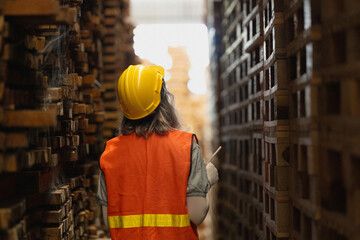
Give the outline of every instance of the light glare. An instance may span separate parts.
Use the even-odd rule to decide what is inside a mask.
[[[139,56],[140,58],[149,60],[151,63],[162,66],[167,70],[172,69],[172,59],[168,52],[168,47],[178,47],[183,46],[186,48],[189,58],[191,66],[188,74],[190,79],[188,83],[188,87],[190,91],[196,94],[204,94],[206,91],[206,72],[205,70],[209,63],[208,38],[208,34],[207,27],[203,24],[139,24],[134,30],[134,44],[135,54]],[[165,78],[169,80],[170,75]]]

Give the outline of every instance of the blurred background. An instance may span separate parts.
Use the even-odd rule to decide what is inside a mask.
[[[209,191],[211,208],[206,220],[198,227],[200,240],[356,240],[360,239],[360,28],[360,1],[354,0],[152,0],[0,0],[0,239],[109,239],[109,232],[103,221],[101,209],[96,197],[99,174],[98,162],[107,140],[118,135],[122,117],[117,98],[117,79],[130,64],[159,65],[165,68],[165,82],[174,96],[184,130],[196,133],[206,160],[221,144],[222,148],[214,162],[219,170],[220,182]]]

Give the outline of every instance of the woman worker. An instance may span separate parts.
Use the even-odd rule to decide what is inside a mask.
[[[206,196],[208,191],[218,180],[218,172],[212,163],[205,166],[204,160],[195,135],[190,133],[178,130],[180,126],[173,103],[173,96],[166,88],[164,77],[164,69],[159,66],[130,65],[121,75],[118,82],[118,94],[121,109],[124,115],[121,127],[121,135],[110,140],[106,143],[106,147],[100,159],[101,172],[99,177],[98,198],[101,204],[107,207],[108,225],[112,239],[131,240],[167,240],[171,239],[184,240],[198,239],[196,227],[204,220],[209,208],[209,202]]]

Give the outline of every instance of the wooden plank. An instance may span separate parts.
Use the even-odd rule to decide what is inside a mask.
[[[73,106],[73,114],[86,114],[86,104],[80,103],[74,103]]]
[[[24,219],[20,221],[20,222],[6,230],[2,233],[1,234],[0,236],[2,240],[6,240],[21,239],[25,236],[26,232],[26,227],[28,224],[26,220]]]
[[[79,85],[79,75],[76,73],[70,73],[72,74],[68,74],[60,75],[59,78],[59,84],[62,86],[72,87],[73,90],[77,90]]]
[[[111,138],[114,137],[114,133],[113,129],[104,129],[103,132],[103,137],[107,138]]]
[[[88,127],[81,132],[88,133],[96,133],[97,127],[97,125],[95,124],[88,124]]]
[[[5,23],[5,19],[4,15],[0,15],[0,35],[2,33]]]
[[[5,87],[5,82],[0,82],[0,99],[1,101],[4,95]]]
[[[41,219],[43,223],[60,223],[65,216],[65,211],[64,213],[63,209],[61,209],[57,210],[43,211],[42,215],[42,219]]]
[[[73,162],[78,160],[78,156],[77,149],[75,148],[71,148],[73,149],[63,149],[61,153],[61,159],[64,161],[69,162]]]
[[[61,222],[60,226],[56,227],[41,228],[41,234],[42,238],[40,239],[53,240],[60,240],[62,239],[63,231],[63,225]]]
[[[50,167],[54,167],[58,166],[59,162],[59,154],[57,153],[53,154],[51,154],[48,165]]]
[[[86,85],[91,85],[95,83],[95,79],[96,79],[95,75],[91,74],[86,74],[88,75],[83,76],[83,84]]]
[[[104,101],[104,106],[106,110],[115,110],[119,109],[119,105],[118,101]]]
[[[89,119],[91,123],[92,122],[95,122],[100,123],[104,121],[105,119],[105,113],[103,112],[95,112],[94,114],[90,115]]]
[[[77,191],[73,191],[73,201],[75,202],[87,200],[88,196],[86,191],[84,190],[75,190]],[[84,180],[82,177],[81,180],[82,185]]]
[[[23,192],[30,193],[41,193],[46,191],[52,187],[52,185],[55,181],[55,180],[59,178],[59,168],[55,168],[50,171],[24,171],[21,175],[19,180],[21,184],[19,185]]]
[[[65,193],[65,197],[67,200],[70,196],[71,192],[70,185],[63,185],[65,186],[61,186],[60,189],[63,189]]]
[[[27,133],[25,132],[13,132],[11,133],[6,133],[5,146],[7,148],[25,148],[29,146],[28,137]]]
[[[113,121],[112,120],[108,120],[104,122],[103,125],[104,128],[118,128],[120,125],[121,124],[120,121],[117,120]]]
[[[80,144],[80,136],[78,135],[74,135],[72,136],[68,136],[64,137],[66,138],[66,146],[72,146],[70,147],[77,146]]]
[[[68,100],[72,100],[76,98],[75,95],[75,89],[73,87],[63,86],[65,87],[61,87],[62,91],[62,98]]]
[[[108,55],[103,57],[104,63],[115,63],[117,59],[116,56],[117,55]]]
[[[60,188],[60,189],[55,190],[47,193],[45,193],[44,198],[44,204],[49,205],[61,205],[65,202],[66,198],[66,194],[65,189]]]
[[[120,7],[120,2],[116,0],[103,0],[104,9],[105,8],[113,8]]]
[[[105,114],[105,118],[108,119],[112,120],[116,120],[120,119],[120,112],[118,111],[106,111]]]
[[[60,9],[59,2],[55,0],[36,0],[36,4],[33,0],[4,0],[3,5],[3,14],[6,16],[37,16],[52,15],[56,15],[59,11]]]
[[[111,82],[104,82],[102,85],[103,88],[105,89],[109,89],[109,90],[113,89],[117,89],[117,82],[115,81]]]
[[[52,139],[52,147],[55,149],[59,149],[65,146],[65,137],[63,136],[54,136]]]
[[[10,111],[6,111],[4,121],[2,125],[5,127],[55,127],[56,125],[56,112],[54,111],[45,111],[47,112],[40,110],[14,110]]]
[[[77,10],[75,7],[61,6],[60,9],[60,11],[56,14],[55,21],[58,24],[64,24],[73,25],[76,21],[78,15]]]
[[[89,115],[94,113],[94,109],[93,105],[87,104],[86,107],[86,114],[88,114]]]
[[[84,45],[86,51],[89,52],[94,52],[95,50],[95,45],[93,41],[93,39],[82,39],[81,41]]]
[[[36,50],[34,51],[40,52],[44,49],[45,45],[45,37],[41,36],[32,35],[28,35],[25,37],[25,41],[24,43],[25,47],[31,50]]]
[[[106,91],[104,94],[103,98],[105,99],[103,100],[112,100],[117,99],[117,93],[114,91]]]
[[[19,60],[20,52],[18,46],[14,44],[4,44],[2,48],[1,59],[5,61],[17,61]]]
[[[64,205],[66,215],[67,213],[67,216],[70,212],[72,208],[72,199],[71,198],[67,200]]]
[[[23,215],[26,209],[26,203],[25,199],[10,199],[0,205],[0,230],[5,230],[9,228],[14,223],[20,219]]]
[[[84,90],[83,88],[83,93],[88,94],[90,94],[94,97],[92,98],[101,97],[101,90],[96,88],[85,88]]]
[[[103,103],[102,99],[95,99],[96,101],[94,104],[94,111],[97,112],[103,112],[105,110],[104,105],[104,101]],[[116,100],[115,102],[117,102]]]
[[[23,55],[24,61],[23,59],[24,63],[25,67],[26,67],[32,70],[40,70],[43,64],[43,60],[44,60],[42,53],[41,55],[36,55],[29,53],[25,52],[24,57]]]
[[[75,177],[68,179],[69,183],[69,185],[72,191],[76,188],[83,186],[83,178],[82,176],[79,176]]]
[[[80,33],[82,39],[86,39],[91,38],[93,33],[89,30],[87,29],[82,29]]]
[[[41,105],[43,110],[48,110],[56,112],[57,117],[58,116],[62,116],[64,115],[64,111],[63,102],[61,101],[62,102],[50,103],[46,103]]]
[[[68,133],[73,132],[75,132],[76,128],[75,121],[71,120],[63,120],[61,123],[61,130]]]
[[[25,167],[23,162],[21,160],[19,155],[15,154],[10,154],[10,153],[4,155],[4,162],[3,171],[5,172],[12,173],[17,172],[19,171]]]
[[[79,129],[80,131],[83,130],[87,129],[89,125],[89,119],[87,118],[80,118],[79,120],[78,118],[79,124]]]
[[[121,13],[119,8],[106,8],[105,7],[104,12],[105,17],[115,17],[120,15],[120,13]]]

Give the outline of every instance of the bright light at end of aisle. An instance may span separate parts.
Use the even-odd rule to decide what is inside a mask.
[[[168,47],[178,47],[185,46],[190,62],[189,78],[188,87],[190,91],[196,94],[206,94],[206,89],[207,67],[209,64],[209,54],[208,31],[207,27],[203,24],[139,24],[134,30],[134,44],[135,54],[139,56],[140,58],[149,60],[151,63],[162,66],[167,70],[172,69],[172,59],[168,52]],[[172,76],[166,76],[167,81]]]

